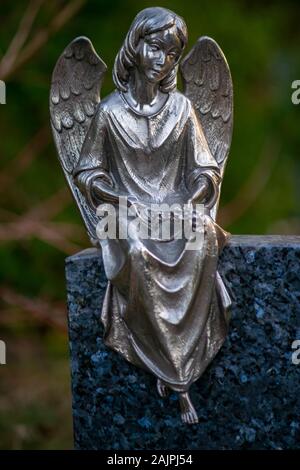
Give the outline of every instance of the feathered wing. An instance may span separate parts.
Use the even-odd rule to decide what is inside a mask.
[[[181,67],[181,73],[183,81],[184,93],[191,101],[197,113],[205,135],[210,150],[219,166],[222,179],[223,177],[225,168],[231,143],[233,124],[233,87],[232,80],[228,64],[222,51],[216,42],[212,39],[208,37],[200,37],[192,49],[182,62]],[[219,199],[211,210],[211,216],[215,220],[218,207]]]
[[[96,227],[97,221],[95,212],[90,208],[79,190],[74,184],[72,173],[79,159],[82,146],[93,116],[100,101],[100,90],[103,78],[107,68],[105,64],[96,53],[90,40],[85,37],[78,37],[70,43],[59,58],[53,71],[50,95],[50,106],[51,126],[60,162],[71,191],[83,218],[91,241],[96,240]]]

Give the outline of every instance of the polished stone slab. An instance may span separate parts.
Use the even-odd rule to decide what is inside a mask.
[[[176,394],[164,400],[157,396],[154,377],[128,363],[116,353],[107,349],[102,340],[103,329],[99,319],[106,283],[100,252],[91,248],[66,259],[66,269],[72,378],[74,432],[75,448],[80,449],[281,449],[300,448],[300,366],[292,363],[292,342],[300,337],[300,236],[233,236],[220,257],[219,266],[221,275],[233,298],[232,318],[229,335],[221,351],[202,377],[191,387],[191,394],[200,418],[199,424],[190,426],[181,423]]]

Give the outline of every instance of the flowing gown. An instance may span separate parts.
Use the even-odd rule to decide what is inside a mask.
[[[187,391],[192,383],[200,376],[223,344],[228,326],[230,299],[222,280],[217,271],[218,256],[229,235],[212,220],[208,209],[202,217],[204,236],[198,248],[193,250],[186,249],[188,240],[146,240],[134,233],[125,240],[101,240],[103,263],[109,281],[102,309],[101,317],[105,330],[104,343],[121,354],[130,362],[151,372],[173,390],[180,392]],[[220,179],[218,166],[210,152],[200,124],[190,101],[178,91],[170,93],[166,103],[158,113],[146,117],[132,109],[121,92],[115,91],[100,103],[85,140],[79,162],[74,173],[75,181],[91,205],[96,207],[100,202],[93,193],[92,186],[94,180],[103,176],[111,180],[118,193],[133,196],[144,203],[178,202],[183,205],[191,196],[192,185],[201,174],[209,180],[209,193],[206,200],[207,207],[211,207],[218,198]],[[119,222],[124,223],[121,216]]]

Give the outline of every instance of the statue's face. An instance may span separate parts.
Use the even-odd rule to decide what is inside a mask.
[[[139,71],[145,75],[150,82],[159,82],[165,78],[178,61],[181,53],[181,42],[176,33],[176,29],[172,27],[166,30],[153,33],[145,37],[140,39],[137,50],[136,62]]]

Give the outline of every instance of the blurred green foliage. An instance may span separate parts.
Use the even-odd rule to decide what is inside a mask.
[[[3,294],[0,337],[6,340],[11,352],[7,366],[0,366],[0,448],[59,448],[72,446],[67,344],[67,337],[56,331],[56,323],[42,311],[39,319],[39,298],[51,306],[65,299],[64,274],[64,256],[88,245],[77,210],[69,195],[58,193],[65,184],[56,156],[49,129],[48,99],[51,74],[59,55],[70,41],[78,35],[88,35],[109,69],[102,91],[103,96],[114,90],[111,73],[115,56],[136,13],[143,8],[154,5],[152,1],[138,0],[87,0],[62,28],[58,26],[51,32],[49,26],[66,7],[80,2],[76,0],[62,1],[42,1],[26,42],[17,55],[8,75],[0,78],[5,80],[7,88],[7,104],[0,106],[1,149],[0,174],[1,216],[0,239],[0,284],[10,291]],[[259,234],[268,233],[297,234],[300,228],[299,213],[300,179],[299,147],[300,107],[291,103],[292,81],[300,79],[299,30],[300,2],[264,2],[240,0],[218,1],[209,0],[189,1],[169,0],[158,3],[175,11],[186,19],[189,32],[189,49],[200,35],[210,35],[221,45],[229,63],[234,83],[235,115],[233,142],[222,191],[220,221],[229,232]],[[0,65],[28,7],[39,2],[1,0]],[[45,38],[43,45],[30,55],[37,34]],[[17,293],[33,301],[29,307]],[[27,58],[22,52],[27,45]],[[56,231],[61,238],[55,239]]]

